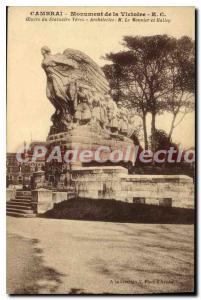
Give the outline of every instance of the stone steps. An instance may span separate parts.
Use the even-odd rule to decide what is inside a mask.
[[[28,206],[31,204],[31,200],[24,200],[12,199],[6,204],[13,203],[11,204],[22,205],[20,204],[24,205],[28,205]]]
[[[13,208],[28,209],[32,209],[32,205],[29,203],[24,203],[26,204],[22,203],[9,202],[9,204],[8,202],[6,206],[8,210],[8,208]]]
[[[25,199],[30,200],[31,200],[31,196],[18,196],[16,195],[15,199],[23,200],[23,199],[27,200]]]
[[[16,191],[16,196],[6,203],[6,211],[7,215],[17,217],[34,217],[38,215],[35,212],[35,207],[33,210],[33,205],[31,193],[30,191]],[[76,194],[74,188],[72,188],[67,191],[67,198],[66,195],[63,201],[71,199],[76,198]],[[36,207],[36,203],[34,206]]]
[[[29,208],[20,208],[19,206],[17,207],[12,208],[14,207],[8,207],[8,209],[6,209],[10,212],[13,212],[26,213],[24,214],[28,213],[26,214],[33,213],[33,210]]]
[[[29,214],[25,213],[13,212],[8,211],[6,214],[8,216],[18,217],[31,218],[36,217],[36,214],[32,213],[31,215],[31,213]]]
[[[36,215],[33,211],[32,207],[32,203],[31,200],[32,200],[30,191],[16,191],[16,195],[15,199],[11,199],[6,205],[6,213],[8,216],[21,217],[35,217]]]
[[[31,191],[16,191],[16,196],[27,196],[25,197],[30,196],[31,198]]]

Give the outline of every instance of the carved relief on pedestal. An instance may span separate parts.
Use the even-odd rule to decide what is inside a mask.
[[[46,46],[41,49],[43,57],[42,65],[47,77],[47,84],[46,93],[48,98],[55,108],[55,112],[51,118],[52,124],[49,135],[70,131],[77,126],[88,125],[90,131],[98,132],[102,132],[106,131],[112,134],[122,133],[122,127],[125,135],[125,124],[120,117],[119,109],[109,94],[109,85],[101,69],[90,57],[78,50],[71,49],[67,49],[61,54],[51,54],[51,50]]]

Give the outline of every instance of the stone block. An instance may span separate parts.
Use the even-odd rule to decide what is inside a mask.
[[[52,192],[52,198],[53,204],[56,204],[61,202],[67,200],[67,192],[63,191],[62,192],[58,191],[54,191],[56,192]]]
[[[127,169],[118,166],[116,167],[77,167],[72,172],[72,178],[78,197],[82,197],[94,199],[116,199],[114,200],[133,203],[133,199],[138,198],[145,199],[145,204],[160,205],[166,204],[165,199],[169,198],[172,206],[179,207],[194,208],[194,191],[193,182],[190,177],[182,175],[128,175]]]
[[[54,204],[53,202],[53,198],[52,191],[47,189],[41,188],[32,191],[32,205],[34,209],[34,212],[40,214],[44,213],[49,210],[53,208]]]
[[[34,183],[34,187],[35,189],[39,188],[43,188],[45,184],[45,172],[43,171],[38,171],[33,173]]]
[[[15,198],[16,193],[16,189],[14,188],[7,188],[6,191],[6,201],[10,201],[10,200]]]

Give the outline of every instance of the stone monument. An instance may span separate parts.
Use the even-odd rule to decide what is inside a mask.
[[[47,144],[50,151],[55,146],[59,145],[64,151],[78,149],[95,150],[102,146],[108,146],[111,152],[115,150],[120,150],[124,151],[128,146],[133,147],[133,142],[129,137],[132,132],[128,118],[129,113],[121,102],[116,104],[110,95],[109,86],[104,74],[98,65],[89,57],[80,51],[72,49],[67,49],[61,54],[52,54],[50,49],[46,46],[41,49],[43,57],[42,65],[47,77],[47,87],[46,89],[47,97],[55,108],[55,112],[51,117],[52,124],[47,139]],[[66,184],[67,189],[74,188],[75,197],[97,199],[111,199],[128,202],[154,204],[172,206],[193,207],[193,186],[192,179],[186,176],[146,175],[128,175],[128,170],[122,167],[121,160],[118,165],[107,165],[103,163],[101,166],[84,164],[78,160],[73,163],[63,163],[55,165],[54,163],[46,163],[46,172],[52,175],[56,184],[57,191]],[[182,192],[185,186],[185,193]]]
[[[51,54],[51,50],[46,46],[41,49],[43,57],[42,65],[47,77],[47,84],[46,93],[48,98],[55,108],[55,112],[51,117],[52,124],[47,139],[47,143],[50,150],[53,146],[58,145],[64,149],[73,149],[79,145],[79,152],[83,149],[94,150],[101,146],[108,146],[112,151],[115,149],[125,149],[128,145],[133,146],[133,142],[129,137],[129,128],[128,128],[125,114],[120,113],[116,103],[113,100],[109,93],[109,86],[104,74],[99,66],[89,57],[80,51],[72,49],[67,49],[61,54]],[[77,164],[82,165],[78,160]]]

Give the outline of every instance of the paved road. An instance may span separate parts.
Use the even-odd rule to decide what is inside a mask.
[[[34,294],[47,293],[71,293],[75,294],[86,293],[118,293],[122,294],[168,292],[186,292],[193,290],[194,257],[193,238],[193,225],[175,225],[131,224],[62,220],[35,218],[31,219],[7,217],[8,245],[7,287],[8,293],[30,293]]]

